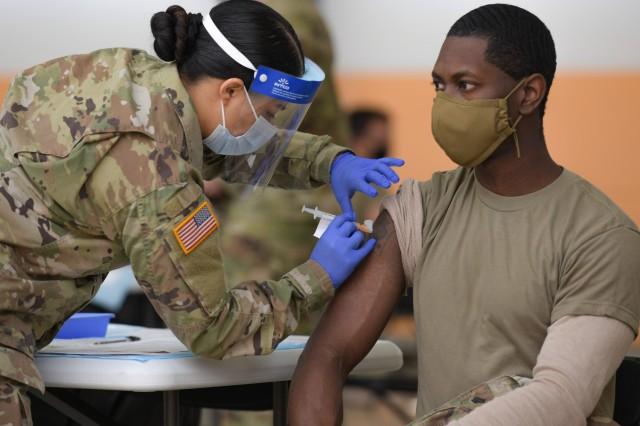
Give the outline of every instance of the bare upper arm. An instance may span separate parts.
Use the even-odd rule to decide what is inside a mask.
[[[341,358],[342,371],[346,374],[367,354],[380,335],[401,295],[405,285],[400,252],[394,225],[389,215],[385,210],[374,223],[373,237],[378,241],[374,250],[340,289],[329,306],[311,339],[308,346],[318,346],[331,349],[333,353]]]

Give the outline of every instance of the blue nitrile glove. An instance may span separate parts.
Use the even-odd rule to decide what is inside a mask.
[[[338,288],[351,274],[362,260],[369,254],[374,247],[376,242],[373,238],[363,244],[364,238],[364,234],[357,230],[355,223],[351,221],[349,216],[343,214],[334,219],[315,246],[311,254],[310,258],[319,264],[329,275],[333,283],[334,288]]]
[[[401,166],[405,163],[402,159],[392,158],[370,159],[357,156],[350,152],[346,152],[338,155],[331,165],[331,185],[335,196],[344,214],[350,214],[354,219],[351,199],[356,191],[360,191],[370,197],[375,197],[378,193],[376,189],[371,185],[372,183],[384,188],[389,188],[392,183],[396,183],[400,180],[398,176],[391,167],[396,166]]]

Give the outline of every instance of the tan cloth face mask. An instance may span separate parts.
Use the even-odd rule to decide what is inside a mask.
[[[520,156],[520,149],[517,137],[516,127],[523,115],[520,115],[511,126],[509,118],[507,102],[510,96],[522,86],[525,80],[521,80],[506,97],[497,99],[488,99],[466,100],[452,97],[441,91],[437,92],[432,111],[432,133],[437,142],[451,160],[464,167],[474,167],[486,160],[509,136],[514,135],[518,159]]]

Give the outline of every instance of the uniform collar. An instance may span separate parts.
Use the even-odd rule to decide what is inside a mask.
[[[172,65],[168,67],[169,78],[164,83],[166,87],[165,92],[170,100],[175,110],[177,116],[183,128],[187,146],[189,151],[189,161],[192,167],[201,174],[203,169],[203,149],[202,136],[194,105],[179,76],[176,65]]]
[[[539,205],[545,205],[545,199],[565,189],[573,180],[572,173],[564,169],[558,178],[546,186],[534,192],[528,194],[517,196],[505,196],[497,194],[484,187],[476,178],[474,168],[473,177],[477,195],[486,206],[494,210],[505,212],[511,212],[520,210]]]

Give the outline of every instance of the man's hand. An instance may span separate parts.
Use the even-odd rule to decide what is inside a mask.
[[[289,408],[289,421],[292,426],[334,425],[341,423],[342,409],[342,388],[347,375],[368,353],[380,335],[405,286],[400,251],[393,223],[387,212],[383,212],[374,225],[374,237],[377,241],[376,247],[351,277],[345,283],[332,301],[306,346],[298,364],[290,391]]]

